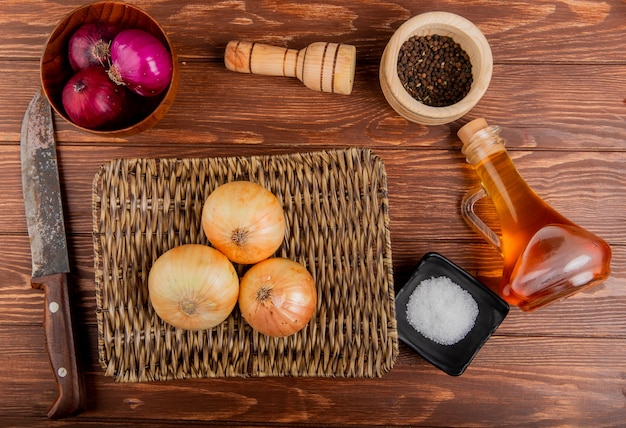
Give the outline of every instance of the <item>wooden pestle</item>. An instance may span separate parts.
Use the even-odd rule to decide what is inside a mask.
[[[352,45],[322,42],[313,43],[300,50],[291,49],[252,42],[236,41],[230,41],[226,47],[224,60],[227,69],[238,72],[272,76],[296,77],[309,88],[314,90],[348,95],[352,92],[356,62],[356,48]]]

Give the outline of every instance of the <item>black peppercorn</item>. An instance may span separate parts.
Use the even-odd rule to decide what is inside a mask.
[[[398,76],[403,86],[412,97],[424,104],[435,107],[444,107],[454,104],[464,98],[470,90],[473,79],[472,74],[472,65],[469,59],[469,55],[451,37],[436,35],[414,36],[404,42],[400,49],[397,62],[397,68]]]

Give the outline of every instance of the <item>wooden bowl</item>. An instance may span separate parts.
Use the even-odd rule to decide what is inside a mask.
[[[474,107],[485,93],[490,83],[493,67],[493,61],[490,47],[484,35],[473,23],[458,15],[446,12],[430,12],[413,17],[400,26],[391,38],[385,49],[381,60],[379,77],[382,90],[388,102],[394,110],[409,121],[425,125],[436,125],[448,123],[461,118]],[[473,82],[467,95],[460,101],[449,106],[441,107],[434,107],[421,103],[411,96],[403,86],[398,75],[397,68],[398,54],[403,43],[413,36],[420,36],[435,35],[450,37],[463,48],[468,55],[472,64],[472,72]]]
[[[166,114],[174,100],[178,88],[179,70],[177,59],[171,43],[167,35],[157,22],[146,13],[137,7],[120,2],[110,1],[105,1],[86,5],[75,10],[65,17],[55,28],[46,42],[41,60],[41,82],[45,95],[56,112],[79,129],[93,133],[110,136],[129,136],[145,130],[156,124]],[[116,24],[121,30],[134,28],[149,32],[162,42],[171,54],[173,66],[172,79],[168,88],[161,94],[155,97],[140,97],[134,116],[126,123],[117,128],[102,130],[93,130],[76,125],[67,115],[62,104],[62,90],[66,83],[74,73],[69,63],[68,54],[68,42],[72,34],[82,25],[91,22],[106,22]]]

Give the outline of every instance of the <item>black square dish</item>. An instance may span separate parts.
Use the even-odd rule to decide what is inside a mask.
[[[462,269],[438,253],[430,252],[423,256],[412,276],[396,295],[396,313],[398,324],[399,338],[429,362],[452,376],[458,376],[463,373],[479,350],[495,331],[509,312],[509,305],[497,295]],[[471,295],[478,305],[478,313],[474,325],[464,338],[451,345],[441,345],[419,333],[409,322],[407,318],[407,304],[411,295],[417,286],[423,281],[432,278],[442,276],[447,277]]]

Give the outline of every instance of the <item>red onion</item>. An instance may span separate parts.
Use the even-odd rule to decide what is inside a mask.
[[[156,96],[163,92],[169,85],[172,75],[172,58],[165,46],[155,37],[145,31],[134,29],[129,29],[121,32],[115,37],[111,45],[111,66],[109,70],[109,75],[114,82],[125,85],[134,92],[144,96]]]
[[[75,72],[95,65],[99,65],[103,66],[108,64],[110,44],[118,31],[115,25],[107,23],[94,22],[82,25],[71,37],[68,43],[68,54],[70,65]]]
[[[69,80],[62,91],[62,101],[65,111],[73,122],[80,126],[91,129],[99,129],[113,126],[121,122],[126,102],[126,90],[110,80],[105,69],[101,67],[92,67],[80,71]]]

